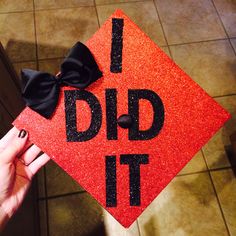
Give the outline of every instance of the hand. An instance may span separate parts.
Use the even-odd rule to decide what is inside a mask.
[[[41,151],[36,145],[29,146],[28,137],[28,133],[24,130],[19,131],[17,128],[13,127],[0,141],[0,230],[5,222],[5,221],[11,217],[19,207],[23,201],[31,182],[33,177],[41,167],[47,163],[51,159],[46,154],[42,154],[38,156]]]

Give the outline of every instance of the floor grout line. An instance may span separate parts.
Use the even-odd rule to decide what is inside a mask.
[[[66,57],[53,57],[55,58],[51,57],[53,58],[44,58],[38,59],[38,62],[52,60],[58,60],[61,59],[62,60]],[[13,64],[28,63],[32,63],[32,62],[36,63],[37,58],[34,60],[28,60],[16,61],[12,61]]]
[[[20,10],[18,11],[12,11],[6,12],[8,11],[4,12],[0,12],[0,15],[9,14],[22,13],[33,13],[34,10]]]
[[[223,210],[218,196],[213,180],[210,172],[208,172],[209,177],[214,191],[219,207],[221,213],[226,229],[227,232],[229,236],[231,235],[228,227],[227,222],[225,218]]]
[[[44,58],[38,59],[39,62],[43,61],[54,60],[60,60],[58,59],[62,60],[66,58],[64,57],[56,57],[54,58]]]
[[[230,39],[231,38],[228,39],[231,46],[233,50],[235,55],[236,55],[236,51]]]
[[[176,177],[180,177],[185,176],[197,174],[205,173],[217,171],[229,170],[235,168],[234,166],[222,167],[211,169],[208,168],[208,166],[206,166],[207,168],[206,170],[198,171],[187,173],[181,174],[177,174]]]
[[[129,1],[119,2],[105,3],[98,4],[97,5],[96,0],[95,1],[95,5],[98,6],[105,6],[110,5],[125,4],[129,4],[143,2],[151,2],[154,0],[137,0],[130,2]]]
[[[167,44],[171,47],[172,46],[179,46],[192,44],[205,43],[210,42],[221,41],[228,40],[227,36],[226,38],[221,38],[213,39],[198,41],[194,41],[181,43],[171,44]]]
[[[33,59],[31,60],[27,60],[17,61],[11,60],[12,64],[16,64],[25,63],[36,63],[36,59],[37,61],[36,57],[33,61]]]
[[[202,147],[201,149],[201,153],[204,161],[207,168],[208,173],[210,170],[210,169],[207,162],[203,149]]]
[[[88,193],[84,190],[79,191],[73,192],[62,194],[57,195],[49,196],[46,195],[46,197],[42,197],[38,198],[38,201],[50,200],[64,197],[75,195],[79,194]]]
[[[88,8],[95,7],[95,5],[80,5],[76,6],[62,7],[49,8],[35,9],[35,12],[47,11],[62,10],[74,9],[81,8]]]
[[[99,28],[100,28],[101,24],[100,26],[99,16],[98,18],[98,12],[96,4],[96,0],[93,0],[95,6],[95,10],[97,18],[97,20]]]
[[[235,169],[235,166],[229,166],[227,167],[217,168],[211,169],[208,171],[213,172],[219,171],[230,170]]]
[[[193,175],[197,174],[206,173],[208,172],[208,169],[200,171],[199,171],[188,173],[180,174],[178,174],[174,177],[179,177]]]
[[[208,169],[209,170],[205,173],[208,173],[209,179],[210,179],[213,190],[216,197],[217,202],[220,210],[223,221],[226,228],[226,230],[228,234],[228,236],[230,236],[230,232],[225,218],[222,207],[221,208],[221,204],[219,200],[219,197],[218,197],[216,189],[211,175],[211,171],[208,166],[205,155],[202,149],[201,148],[202,155],[206,165]]]
[[[33,15],[34,27],[35,43],[35,48],[36,64],[36,69],[39,70],[38,55],[38,48],[37,43],[38,45],[37,38],[37,28],[36,23],[35,8],[35,3],[34,1],[36,0],[33,0]]]
[[[167,46],[168,50],[170,54],[170,57],[173,59],[172,53],[169,46],[166,34],[162,23],[158,9],[158,8],[155,1],[154,0],[151,2],[153,2],[157,15],[159,21],[163,34],[165,41],[167,45],[164,46]]]
[[[71,9],[81,8],[88,7],[95,7],[95,5],[82,5],[80,6],[63,7],[49,8],[36,9],[31,10],[15,11],[4,12],[0,12],[0,16],[2,14],[7,14],[22,13],[30,13],[44,11],[51,11],[56,10]]]
[[[141,229],[139,223],[139,219],[137,217],[136,223],[137,221],[137,225],[139,236],[142,236],[141,231]]]
[[[82,8],[91,8],[96,6],[93,5],[80,5],[82,6],[77,6],[63,7],[52,8],[38,9],[34,10],[37,12],[46,11],[63,10],[75,9]]]
[[[212,98],[220,98],[232,96],[235,96],[236,94],[233,93],[233,94],[220,95],[216,96],[212,96]]]

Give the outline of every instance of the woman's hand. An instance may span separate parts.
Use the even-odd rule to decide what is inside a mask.
[[[31,182],[32,178],[42,166],[46,164],[50,159],[46,154],[42,154],[38,156],[41,151],[36,145],[29,146],[28,137],[28,133],[24,130],[19,131],[17,128],[13,127],[0,141],[0,229],[2,229],[7,220],[12,216],[19,207],[23,201]]]

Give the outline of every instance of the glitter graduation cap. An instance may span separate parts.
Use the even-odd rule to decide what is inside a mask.
[[[92,37],[88,40],[86,44],[93,54],[100,69],[103,73],[103,77],[91,84],[84,90],[67,87],[61,88],[58,104],[52,117],[48,120],[27,107],[13,123],[19,129],[23,128],[29,131],[31,141],[41,148],[45,152],[89,193],[125,227],[129,227],[176,175],[191,159],[194,155],[229,118],[229,114],[220,106],[181,69],[121,11],[117,10]]]

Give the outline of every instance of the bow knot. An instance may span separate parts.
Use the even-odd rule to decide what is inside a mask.
[[[63,85],[63,76],[61,74],[60,72],[60,74],[56,76],[56,84],[59,86]]]
[[[56,107],[59,96],[60,88],[62,86],[70,86],[81,89],[85,88],[98,79],[102,77],[102,73],[99,69],[93,56],[87,47],[83,43],[77,42],[73,47],[61,65],[61,72],[55,76],[48,73],[27,69],[22,70],[21,74],[22,76],[23,85],[22,94],[27,106],[40,114],[46,118],[50,118]]]

